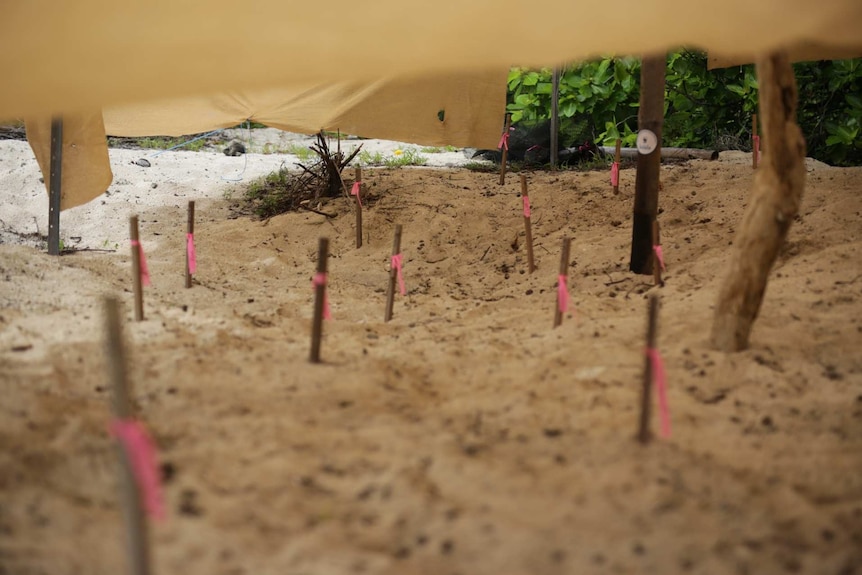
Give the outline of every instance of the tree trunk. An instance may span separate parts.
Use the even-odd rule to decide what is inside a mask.
[[[793,70],[786,52],[769,54],[758,61],[757,70],[760,88],[759,104],[763,136],[770,152],[762,160],[756,174],[751,199],[735,241],[731,263],[720,292],[714,318],[711,337],[712,346],[723,351],[739,351],[747,348],[752,326],[760,310],[769,274],[794,218],[798,212],[805,181],[805,141],[796,122],[797,104],[797,89]]]

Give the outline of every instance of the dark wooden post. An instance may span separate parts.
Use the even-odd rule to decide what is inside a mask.
[[[525,241],[527,253],[528,267],[528,273],[532,274],[536,268],[534,260],[533,241],[531,225],[531,216],[527,183],[525,174],[520,174],[522,200],[524,205]]]
[[[758,157],[759,141],[757,123],[757,115],[756,113],[752,115],[752,146],[753,150],[752,155],[752,165],[753,169],[757,169],[758,165]]]
[[[397,278],[397,270],[395,266],[391,265],[389,273],[389,278],[385,314],[385,322],[390,321],[393,315],[394,301]],[[401,246],[402,228],[402,224],[396,224],[393,241],[392,256],[400,254]]]
[[[144,319],[143,302],[143,291],[141,273],[141,248],[139,236],[138,216],[130,216],[130,232],[132,264],[134,302],[135,308],[135,321],[141,321]]]
[[[616,166],[617,174],[617,182],[613,186],[613,192],[615,195],[619,193],[619,171],[621,159],[621,139],[617,138],[615,146],[615,157],[614,162]]]
[[[630,270],[635,273],[648,275],[652,273],[652,223],[657,216],[661,154],[661,143],[663,119],[666,54],[643,57],[641,72],[641,83],[638,138],[637,145],[640,152],[637,161],[636,188],[633,215],[632,245],[630,264]]]
[[[567,237],[562,239],[561,257],[559,267],[559,274],[558,278],[567,278],[568,274],[568,267],[570,255],[570,249],[571,239]],[[554,327],[557,327],[561,325],[563,318],[563,312],[561,309],[560,289],[558,283],[558,289],[554,319]]]
[[[638,438],[641,443],[645,444],[649,442],[651,438],[651,434],[649,425],[651,413],[651,401],[653,378],[653,358],[650,353],[646,353],[645,366],[642,381],[641,409],[640,413],[639,424]],[[646,351],[654,350],[657,336],[658,297],[653,293],[649,299],[649,304],[647,336],[647,344]]]
[[[127,546],[130,571],[131,575],[147,575],[150,571],[150,558],[147,525],[141,503],[140,491],[128,455],[121,442],[117,440],[117,449],[120,466],[120,480],[121,502],[126,530]],[[119,420],[129,420],[135,416],[130,397],[120,315],[120,305],[117,299],[110,297],[105,299],[106,333],[107,338],[106,347],[110,379],[113,387],[113,416]]]
[[[50,169],[49,194],[48,243],[48,255],[60,255],[60,220],[62,185],[63,125],[63,118],[53,118],[51,126]]]
[[[190,243],[189,236],[194,234],[195,201],[188,201],[187,228],[186,255],[186,264],[185,287],[190,289],[192,286],[192,274],[190,265],[191,263]]]
[[[503,135],[501,139],[501,169],[499,181],[499,185],[504,185],[508,158],[508,142],[511,124],[511,115],[506,113],[506,117]]]
[[[559,97],[560,77],[561,71],[559,67],[554,67],[552,77],[552,91],[550,132],[550,165],[552,170],[557,168],[559,155]]]
[[[757,62],[757,71],[760,89],[759,100],[762,133],[770,151],[764,158],[755,174],[754,188],[734,244],[731,261],[720,291],[711,334],[712,345],[717,349],[725,351],[739,351],[747,348],[752,327],[761,307],[770,271],[775,262],[792,222],[798,213],[806,178],[805,157],[806,147],[804,138],[796,122],[798,92],[793,69],[786,53],[768,54]]]
[[[356,248],[361,248],[363,244],[362,235],[362,227],[363,223],[362,216],[361,191],[362,169],[359,165],[354,170],[354,186],[356,194],[356,225]]]
[[[320,356],[322,333],[322,326],[324,317],[325,301],[327,287],[326,282],[328,252],[328,238],[319,238],[319,244],[316,276],[321,278],[325,281],[314,282],[315,294],[312,328],[312,339],[310,357],[311,363],[320,363]]]

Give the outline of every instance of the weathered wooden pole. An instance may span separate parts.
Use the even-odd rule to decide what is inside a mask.
[[[150,560],[147,524],[141,502],[140,489],[127,450],[118,438],[117,445],[118,458],[120,462],[120,479],[121,503],[125,524],[130,574],[135,575],[148,575],[150,571]],[[134,413],[130,397],[120,315],[120,304],[116,298],[110,297],[104,299],[107,337],[106,346],[110,379],[113,387],[113,415],[116,420],[124,421],[134,419]]]
[[[630,263],[630,270],[635,273],[648,275],[652,273],[652,223],[657,216],[661,154],[661,142],[663,121],[666,54],[643,57],[641,75],[640,107],[638,120],[639,126],[637,145],[639,152],[637,162],[636,185],[633,216],[632,245]]]
[[[194,250],[193,236],[194,232],[195,201],[188,201],[187,224],[186,253],[186,263],[185,288],[192,288],[192,277],[196,270],[196,258]]]
[[[525,174],[520,174],[521,186],[521,191],[523,203],[525,230],[526,235],[525,240],[528,264],[528,273],[532,274],[536,268],[534,260],[533,241],[531,225],[531,209],[528,192],[528,188]]]
[[[658,220],[654,220],[652,226],[653,258],[653,275],[655,285],[663,287],[664,283],[662,276],[663,266],[663,259],[660,235],[660,225]]]
[[[313,282],[315,292],[314,307],[312,325],[312,337],[310,359],[311,363],[320,363],[320,356],[322,333],[322,327],[326,303],[328,244],[328,238],[321,237],[319,243],[317,269]]]
[[[508,143],[511,124],[511,115],[506,113],[504,131],[500,141],[500,147],[502,155],[501,158],[501,169],[499,181],[499,185],[504,185],[508,158]]]
[[[554,67],[552,75],[552,91],[550,132],[550,165],[552,170],[556,169],[558,165],[559,151],[559,103],[560,81],[561,71],[559,67]]]
[[[362,218],[361,188],[362,172],[362,168],[358,165],[354,170],[354,183],[351,192],[356,198],[356,221],[355,225],[356,231],[356,248],[361,248],[363,244],[362,235],[362,227],[363,223]]]
[[[391,260],[385,314],[385,322],[391,321],[393,314],[395,293],[399,270],[394,260]],[[392,258],[400,257],[401,249],[402,225],[396,224],[393,241],[392,254]]]
[[[554,318],[554,326],[555,328],[561,325],[564,314],[568,307],[568,291],[567,280],[570,251],[571,239],[567,237],[562,239],[561,257],[559,267],[557,297]]]
[[[639,421],[638,440],[644,444],[648,443],[652,436],[650,431],[651,401],[654,367],[655,356],[648,351],[656,349],[658,306],[658,298],[654,293],[649,299],[646,356],[642,382],[641,407]]]
[[[48,243],[48,255],[60,255],[60,220],[62,189],[63,122],[62,118],[53,118],[51,125],[50,170],[49,193]]]
[[[615,147],[614,162],[612,166],[612,174],[611,181],[612,179],[613,192],[615,195],[619,194],[619,173],[621,158],[621,139],[616,139]]]
[[[136,322],[144,320],[143,301],[141,246],[139,236],[138,216],[130,216],[130,240],[131,246],[132,268],[135,317]]]
[[[717,349],[725,351],[739,351],[748,347],[751,330],[762,303],[770,271],[799,208],[805,184],[805,141],[796,121],[798,92],[793,69],[785,51],[767,55],[756,62],[760,89],[759,100],[762,133],[769,150],[756,173],[751,199],[736,237],[730,263],[718,297],[711,334],[712,345]]]

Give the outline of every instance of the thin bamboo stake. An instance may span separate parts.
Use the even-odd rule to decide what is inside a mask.
[[[619,168],[621,160],[621,139],[617,138],[615,146],[615,153],[614,160],[616,172],[616,180],[613,186],[613,191],[614,195],[619,194]]]
[[[511,123],[511,115],[506,113],[506,118],[504,132],[500,144],[502,153],[501,164],[501,170],[500,174],[499,185],[504,185],[508,158],[508,142]]]
[[[143,509],[138,485],[126,451],[118,438],[117,443],[117,451],[120,464],[120,481],[121,501],[126,532],[129,566],[131,575],[148,575],[150,571],[150,560],[147,525]],[[134,414],[129,394],[125,352],[122,337],[122,328],[120,320],[120,304],[116,298],[108,297],[104,300],[105,310],[107,339],[106,343],[110,378],[113,386],[113,416],[119,420],[127,420],[133,418]]]
[[[61,116],[52,120],[51,129],[49,199],[48,255],[60,255],[60,220],[62,189],[63,141],[63,120]]]
[[[312,325],[312,337],[310,359],[311,363],[320,363],[320,355],[326,293],[326,282],[328,251],[328,238],[322,237],[319,241],[317,268],[314,285],[315,292],[314,309]]]
[[[397,278],[398,271],[394,265],[390,266],[385,315],[385,321],[387,322],[391,320],[393,316],[394,301]],[[393,241],[392,256],[396,256],[400,254],[401,246],[402,228],[402,224],[396,224]]]
[[[649,352],[646,355],[642,384],[641,408],[639,421],[638,440],[643,444],[647,444],[651,440],[652,436],[649,426],[651,413],[651,397],[653,373],[653,357]],[[647,332],[647,350],[652,350],[656,348],[657,331],[658,297],[653,293],[649,299],[648,323]]]
[[[187,235],[186,248],[186,264],[185,287],[188,288],[192,287],[191,255],[190,250],[190,241]],[[193,237],[194,231],[195,205],[195,201],[189,201],[188,204],[187,229],[187,234]]]
[[[660,235],[660,226],[658,221],[654,219],[652,226],[653,258],[653,272],[655,285],[663,287],[664,286],[664,282],[662,278],[662,267],[663,259],[660,255],[661,246]]]
[[[524,209],[524,218],[526,238],[526,247],[529,273],[532,274],[536,268],[534,260],[533,241],[531,226],[531,210],[528,193],[528,187],[525,174],[520,174],[521,186],[521,194],[523,199]]]
[[[140,321],[144,320],[142,279],[141,268],[141,250],[139,236],[138,216],[130,216],[130,233],[131,245],[133,285],[135,313],[135,320]]]
[[[558,281],[563,283],[568,274],[568,265],[570,254],[570,249],[571,239],[567,237],[562,240],[562,246],[559,270]],[[554,319],[554,327],[561,325],[563,317],[563,309],[565,305],[565,301],[561,297],[563,290],[566,286],[561,287],[558,283],[557,298]]]

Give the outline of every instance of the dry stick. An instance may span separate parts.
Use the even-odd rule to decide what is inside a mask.
[[[534,261],[533,243],[530,212],[528,208],[529,204],[528,188],[525,174],[521,174],[520,178],[521,182],[521,192],[524,204],[524,218],[526,238],[526,244],[529,273],[533,273],[536,269]]]
[[[385,313],[385,322],[390,321],[393,315],[394,300],[397,277],[397,270],[394,265],[390,267],[386,306]],[[392,256],[399,255],[401,247],[402,224],[396,224],[393,241]]]
[[[752,144],[753,148],[752,159],[752,165],[753,169],[757,169],[758,165],[758,153],[757,139],[758,135],[757,128],[757,113],[752,114]]]
[[[615,146],[615,157],[614,161],[619,168],[621,160],[621,139],[617,139]],[[613,186],[613,193],[618,195],[619,191],[619,179],[617,179],[617,184]]]
[[[362,168],[357,166],[354,171],[355,178],[355,184],[358,184],[356,191],[356,248],[361,248],[363,244],[362,235],[362,209],[360,196],[361,192]]]
[[[651,412],[651,396],[653,367],[651,354],[647,353],[646,355],[642,389],[642,398],[638,436],[638,440],[644,444],[648,443],[651,439],[651,433],[649,427],[649,423]],[[647,336],[647,350],[655,349],[657,330],[658,296],[653,293],[649,299],[649,308]]]
[[[505,180],[506,170],[508,155],[508,139],[511,123],[511,115],[507,113],[503,136],[501,140],[502,146],[501,171],[499,181],[499,185],[505,185]]]
[[[664,283],[662,276],[661,262],[658,256],[657,247],[660,247],[660,226],[657,220],[654,220],[652,226],[653,258],[653,273],[655,285],[664,287]]]
[[[139,490],[132,467],[122,443],[117,439],[117,450],[120,463],[120,483],[122,507],[126,530],[131,575],[147,575],[150,571],[150,561],[147,529],[145,516],[143,512]],[[106,297],[105,302],[108,365],[110,378],[113,385],[113,416],[119,420],[127,420],[133,418],[133,411],[128,391],[125,352],[122,339],[122,330],[120,320],[120,304],[116,298]]]
[[[143,294],[141,272],[141,261],[140,257],[141,249],[139,238],[138,216],[130,216],[130,234],[132,258],[134,303],[135,305],[135,321],[141,321],[144,319],[143,306]]]
[[[571,239],[567,237],[562,239],[562,250],[559,271],[559,276],[567,276],[570,251],[570,247]],[[554,319],[554,327],[561,325],[563,317],[563,313],[560,308],[560,291],[558,285],[557,296],[557,302]]]
[[[315,292],[314,310],[312,326],[312,337],[310,359],[311,363],[320,363],[320,354],[322,330],[326,292],[326,282],[314,282]],[[328,248],[328,238],[322,237],[319,241],[317,268],[317,277],[326,277],[327,270]]]
[[[190,289],[192,286],[192,275],[190,267],[190,259],[191,255],[189,251],[189,242],[187,237],[186,246],[186,264],[185,287]],[[187,234],[194,234],[194,225],[195,203],[194,201],[188,201],[188,208]]]

